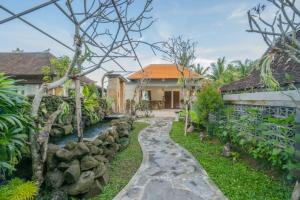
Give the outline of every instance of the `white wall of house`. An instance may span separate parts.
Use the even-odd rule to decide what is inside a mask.
[[[156,101],[162,101],[163,99],[164,94],[164,90],[160,88],[156,88],[158,89],[150,89],[151,93],[151,100]]]
[[[164,101],[165,91],[171,91],[171,103],[172,103],[171,107],[174,108],[173,102],[174,94],[175,91],[179,91],[179,105],[184,96],[184,95],[181,90],[181,86],[178,84],[178,80],[176,79],[167,79],[165,80],[161,79],[157,79],[155,80],[150,80],[142,89],[146,92],[142,94],[147,94],[146,96],[148,95],[147,91],[151,91],[151,101]],[[140,97],[140,91],[135,91],[138,86],[139,86],[139,82],[131,81],[130,81],[125,84],[125,102],[129,99],[133,99],[133,98],[135,94],[135,99],[134,97],[135,102],[138,102]]]
[[[35,95],[38,91],[41,84],[21,84],[23,85],[18,85],[18,93],[19,93],[26,96],[30,96]],[[73,81],[68,85],[64,85],[60,94],[57,94],[54,89],[48,92],[49,95],[56,95],[63,96],[67,97],[68,95],[68,89],[75,89],[75,85]],[[82,94],[83,86],[82,84],[80,87],[81,94]]]
[[[40,84],[26,84],[22,85],[18,85],[18,92],[23,95],[28,96],[30,96],[36,94],[37,91],[39,90]]]
[[[133,99],[136,87],[138,86],[138,84],[133,82],[127,82],[125,85],[125,101],[129,99]],[[135,99],[133,100],[137,101],[139,96],[139,93],[137,93]]]

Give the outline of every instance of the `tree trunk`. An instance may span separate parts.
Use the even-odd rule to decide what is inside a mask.
[[[299,200],[300,198],[300,184],[297,182],[299,181],[297,181],[294,187],[292,194],[291,200]]]
[[[82,118],[81,101],[81,97],[80,84],[80,80],[78,77],[75,81],[75,93],[76,109],[76,114],[77,126],[77,130],[78,142],[82,142],[83,141],[82,126]]]
[[[39,152],[39,147],[36,138],[37,133],[33,130],[30,130],[30,134],[29,138],[31,143],[31,149],[32,165],[32,169],[33,175],[32,179],[36,181],[37,181],[38,185],[41,185],[43,181],[43,170],[44,166],[41,158]]]
[[[63,110],[63,106],[61,105],[55,112],[51,114],[44,127],[40,129],[39,133],[35,133],[33,129],[30,131],[31,151],[32,158],[33,180],[37,181],[37,182],[39,186],[43,183],[44,179],[44,174],[43,176],[44,168],[44,162],[46,161],[48,144],[49,136],[51,128],[57,117],[62,111]],[[35,122],[35,127],[38,127],[38,122]]]
[[[37,134],[39,134],[34,131],[37,129],[31,129],[29,133],[30,147],[31,151],[32,163],[33,180],[37,181],[39,185],[41,185],[43,180],[42,178],[43,176],[43,165],[42,160],[39,153],[39,148],[40,150],[37,140]],[[35,96],[33,100],[31,110],[31,114],[34,120],[34,127],[38,129],[38,112],[40,105],[42,99],[44,95],[46,90],[46,86],[44,85],[45,84],[41,85],[38,92]]]
[[[187,134],[187,130],[189,126],[191,121],[190,117],[191,105],[191,93],[192,92],[188,91],[189,95],[188,93],[188,97],[186,101],[185,102],[186,115],[185,120],[185,135]]]
[[[187,135],[188,121],[188,105],[186,102],[185,107],[186,112],[185,121],[185,127],[184,132],[185,130],[184,134],[186,136]]]
[[[41,153],[41,148],[41,147],[38,143],[38,139],[39,135],[40,134],[35,131],[38,130],[38,113],[41,102],[43,97],[46,93],[47,90],[50,90],[58,87],[62,85],[68,80],[69,80],[69,76],[78,60],[79,57],[81,53],[81,40],[77,38],[79,38],[79,27],[76,27],[76,30],[74,38],[77,42],[76,43],[76,50],[70,65],[69,65],[67,70],[64,76],[61,78],[51,83],[41,85],[38,92],[35,95],[32,103],[31,110],[31,115],[34,120],[35,120],[34,125],[33,123],[35,129],[31,129],[29,133],[30,147],[32,160],[33,180],[37,181],[39,185],[41,185],[43,180],[43,172],[44,164],[43,160],[46,156],[45,150],[42,150],[45,153]],[[44,142],[48,143],[48,137]],[[47,148],[47,144],[42,147]],[[51,124],[50,128],[50,130],[52,126]]]

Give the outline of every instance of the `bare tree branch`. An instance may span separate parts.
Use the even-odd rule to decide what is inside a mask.
[[[263,18],[262,14],[266,8],[266,6],[260,4],[254,8],[248,11],[248,20],[250,29],[247,31],[250,32],[261,34],[261,35],[266,43],[270,49],[275,49],[278,51],[285,52],[293,59],[298,63],[300,63],[300,44],[299,40],[300,16],[300,11],[296,7],[295,0],[267,0],[271,4],[268,6],[272,6],[278,10],[275,12],[273,18],[269,21]]]

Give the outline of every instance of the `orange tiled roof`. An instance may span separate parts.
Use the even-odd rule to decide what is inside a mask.
[[[175,64],[152,64],[145,67],[144,66],[144,71],[145,72],[141,71],[136,72],[128,77],[129,79],[134,80],[143,78],[156,79],[176,79],[181,77],[181,75],[177,68]],[[195,72],[185,69],[184,71],[184,75],[185,77],[198,78],[203,78],[202,76]]]

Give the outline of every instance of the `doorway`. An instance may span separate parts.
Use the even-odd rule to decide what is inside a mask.
[[[180,108],[180,92],[178,91],[173,91],[173,108],[178,109]]]
[[[171,109],[172,107],[172,92],[170,91],[166,91],[164,92],[165,102],[165,108],[167,109]]]

